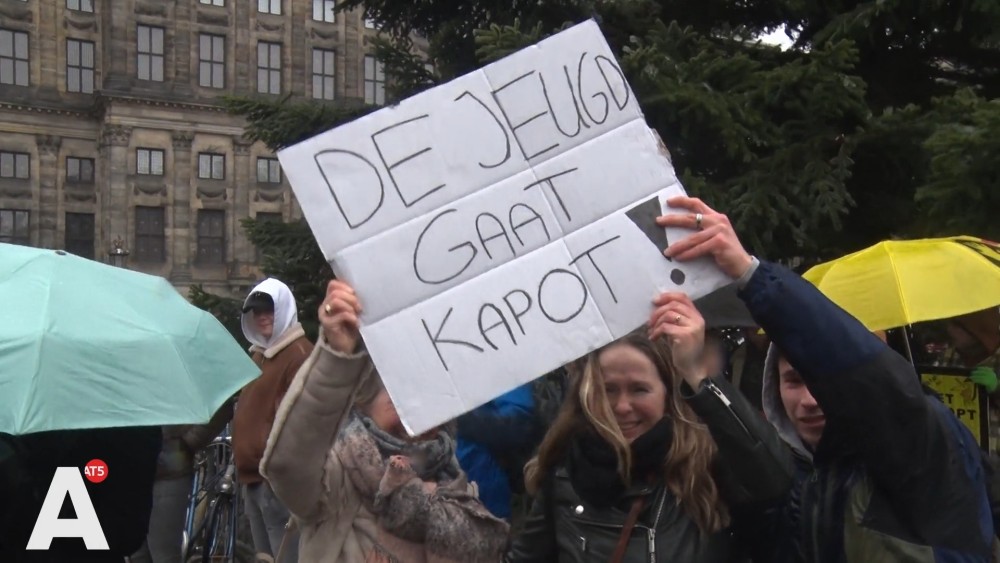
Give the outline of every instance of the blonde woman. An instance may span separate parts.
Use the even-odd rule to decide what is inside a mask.
[[[299,563],[488,563],[499,561],[507,542],[508,524],[492,516],[482,504],[457,463],[452,435],[439,429],[413,439],[406,434],[392,402],[362,345],[358,330],[359,302],[351,286],[339,281],[331,281],[318,315],[323,328],[315,349],[297,373],[281,403],[261,464],[261,471],[283,503],[288,507],[301,531]]]
[[[773,430],[721,376],[709,378],[703,357],[704,321],[689,298],[682,294],[664,294],[647,330],[635,332],[583,358],[563,408],[541,445],[537,456],[526,466],[526,486],[536,497],[527,521],[507,556],[510,562],[662,562],[709,563],[745,560],[747,548],[736,528],[746,520],[748,537],[758,536],[760,530],[750,530],[755,516],[784,499],[791,484],[791,462]]]

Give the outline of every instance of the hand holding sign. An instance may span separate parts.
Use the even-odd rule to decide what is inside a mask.
[[[672,362],[675,369],[693,389],[697,389],[702,380],[707,377],[703,361],[703,355],[705,331],[705,321],[693,302],[685,293],[673,292],[666,292],[655,298],[654,303],[657,307],[651,315],[648,325],[650,340],[662,335],[666,338],[672,354]]]
[[[732,278],[737,279],[751,266],[752,258],[743,247],[727,216],[712,209],[698,198],[679,196],[668,199],[667,203],[669,207],[689,210],[691,214],[675,214],[662,216],[657,219],[657,224],[663,227],[677,227],[699,231],[674,243],[663,252],[665,256],[681,261],[685,261],[709,255],[713,257],[720,268]]]
[[[326,296],[319,310],[319,317],[325,338],[329,346],[339,352],[347,354],[354,352],[356,348],[360,337],[359,330],[359,316],[361,312],[361,307],[353,288],[346,283],[336,280],[331,280],[328,285]]]

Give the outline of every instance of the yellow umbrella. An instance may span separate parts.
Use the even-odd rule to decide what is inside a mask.
[[[919,322],[947,318],[1000,305],[1000,244],[975,237],[959,236],[955,237],[901,241],[884,241],[866,249],[819,265],[806,272],[804,276],[833,301],[860,320],[869,329],[875,331],[904,326]]]

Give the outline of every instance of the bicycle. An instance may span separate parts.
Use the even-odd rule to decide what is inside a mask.
[[[195,473],[186,516],[182,548],[184,559],[187,563],[218,561],[236,563],[238,550],[237,533],[241,501],[240,490],[235,479],[235,465],[228,427],[221,435],[213,440],[205,449],[198,453],[195,459]]]

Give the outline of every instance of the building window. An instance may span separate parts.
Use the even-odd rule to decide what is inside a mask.
[[[200,209],[198,213],[197,222],[197,263],[202,264],[223,264],[225,260],[225,211],[219,210]]]
[[[137,261],[148,263],[162,263],[166,261],[165,248],[165,217],[164,208],[157,207],[136,206],[135,211],[136,238],[135,256]]]
[[[93,0],[66,0],[66,7],[71,10],[81,11],[93,13],[94,11]]]
[[[94,87],[94,42],[71,39],[67,39],[67,51],[66,72],[67,88],[68,92],[93,93]]]
[[[0,84],[6,84],[20,86],[29,86],[29,62],[28,33],[4,29],[0,29]]]
[[[225,88],[225,37],[211,34],[200,34],[199,57],[199,83],[201,87],[220,88]]]
[[[364,59],[364,99],[366,104],[383,105],[385,101],[385,81],[384,66],[382,62],[376,59],[375,55],[366,55]]]
[[[13,244],[30,245],[30,212],[25,210],[20,210],[0,209],[0,242]]]
[[[336,4],[335,0],[313,0],[313,20],[331,23],[335,22],[335,10]]]
[[[81,257],[95,259],[95,218],[93,213],[67,213],[65,215],[65,232],[64,247],[66,251]]]
[[[198,175],[199,179],[225,180],[225,156],[220,154],[206,153],[199,153],[199,162]]]
[[[257,212],[254,219],[259,223],[257,224],[268,222],[280,223],[284,220],[281,212]],[[256,252],[256,260],[259,264],[263,257],[261,250],[258,246]]]
[[[30,176],[30,156],[26,153],[0,151],[0,178],[28,179]]]
[[[219,6],[221,7],[225,5],[225,0],[200,0],[200,3],[206,5]]]
[[[259,157],[257,160],[257,181],[260,183],[281,183],[281,170],[279,161],[275,158],[267,158]]]
[[[258,64],[257,72],[258,92],[268,94],[280,94],[281,90],[281,44],[277,43],[262,42],[258,42]]]
[[[136,173],[140,175],[154,175],[161,176],[164,172],[164,151],[161,149],[155,149],[139,148],[137,151],[137,156]]]
[[[331,100],[335,99],[335,51],[332,50],[313,48],[313,55],[312,96],[316,99]]]
[[[276,15],[281,15],[281,0],[258,0],[258,12]]]
[[[91,184],[94,182],[94,159],[73,157],[67,157],[66,162],[66,180],[68,183]]]
[[[164,28],[139,25],[137,33],[138,71],[138,79],[162,82],[164,78]]]

